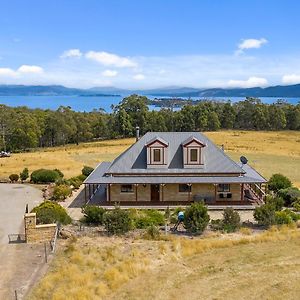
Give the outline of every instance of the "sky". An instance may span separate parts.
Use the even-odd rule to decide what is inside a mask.
[[[300,82],[300,1],[294,0],[148,0],[105,0],[53,0],[49,1],[17,0],[0,0],[0,84],[10,84],[41,85],[56,84],[80,88],[88,88],[98,86],[113,86],[123,88],[151,88],[177,86],[204,88],[217,87],[246,87],[296,84]]]

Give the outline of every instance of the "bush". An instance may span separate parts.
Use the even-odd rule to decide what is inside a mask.
[[[254,218],[258,223],[259,225],[270,226],[275,224],[275,214],[276,210],[273,204],[267,204],[269,203],[265,204],[255,208],[254,214]]]
[[[275,214],[275,223],[279,225],[285,224],[289,224],[293,223],[293,220],[289,214],[285,211],[276,211]]]
[[[84,166],[82,170],[82,175],[86,176],[87,177],[92,173],[94,169],[93,168],[88,166]]]
[[[105,209],[104,209],[101,207],[91,205],[87,205],[82,208],[82,212],[84,215],[84,221],[89,224],[103,225],[104,219]]]
[[[133,228],[132,223],[129,212],[121,209],[119,207],[115,207],[115,209],[108,211],[104,214],[104,224],[108,234],[116,234],[118,235],[123,234],[129,231]]]
[[[152,210],[130,210],[130,212],[129,213],[135,227],[139,229],[143,229],[153,225],[156,226],[161,226],[165,224],[165,219],[163,214],[157,210],[150,209]]]
[[[161,236],[159,229],[159,228],[154,225],[150,225],[152,226],[148,227],[144,235],[142,236],[146,239],[151,240],[159,240],[160,238],[160,234]]]
[[[60,178],[63,178],[64,176],[64,175],[61,170],[60,170],[56,168],[56,169],[53,170],[56,171],[59,175]]]
[[[269,180],[268,185],[269,189],[277,193],[279,190],[288,188],[292,186],[292,184],[290,180],[285,176],[281,174],[273,174]]]
[[[297,200],[292,203],[293,208],[297,211],[300,212],[300,199]]]
[[[235,232],[240,226],[240,218],[239,213],[235,211],[231,208],[226,208],[223,213],[223,221],[222,219],[223,226],[223,230],[226,232]]]
[[[200,234],[204,231],[207,226],[209,222],[210,218],[207,212],[207,208],[202,201],[198,203],[195,203],[190,206],[185,210],[184,221],[185,228],[186,228],[188,232],[190,232],[194,234]]]
[[[19,175],[17,174],[13,174],[9,175],[9,178],[11,182],[17,182],[19,179]]]
[[[20,174],[20,178],[22,182],[27,180],[29,177],[29,172],[28,168],[24,168],[22,172]]]
[[[272,205],[276,211],[280,211],[283,208],[284,204],[284,200],[280,197],[273,197],[269,195],[266,198],[265,203]]]
[[[81,180],[83,179],[79,176],[75,177],[73,177],[68,180],[68,184],[73,186],[75,190],[76,189],[80,189],[79,188],[83,182],[85,180]]]
[[[56,185],[53,190],[52,199],[58,201],[62,201],[64,200],[72,194],[72,190],[71,189],[68,185],[62,184],[60,185]]]
[[[300,201],[300,191],[298,188],[294,187],[290,187],[288,188],[282,189],[278,191],[278,195],[284,199],[285,205],[286,206],[291,206],[293,202],[297,201],[299,199]]]
[[[298,214],[289,209],[285,209],[284,212],[290,216],[295,223],[297,221],[300,220],[300,214]]]
[[[55,202],[51,201],[45,201],[31,211],[35,212],[37,216],[37,222],[41,224],[57,223],[58,222],[65,225],[71,223],[71,219],[64,208],[62,206]]]
[[[60,176],[58,172],[54,170],[40,169],[33,171],[31,175],[31,181],[34,183],[49,183],[54,182],[60,178]]]

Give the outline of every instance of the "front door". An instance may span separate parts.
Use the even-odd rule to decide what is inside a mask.
[[[160,193],[159,184],[152,184],[151,187],[151,202],[159,202],[159,195]]]

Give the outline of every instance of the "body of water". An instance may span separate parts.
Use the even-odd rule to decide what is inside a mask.
[[[111,106],[116,105],[126,96],[114,96],[110,97],[100,96],[95,97],[77,96],[0,96],[0,104],[4,104],[6,105],[15,107],[20,106],[26,106],[30,108],[50,109],[55,110],[60,106],[70,106],[73,110],[78,111],[91,111],[94,109],[103,109],[107,112],[112,112]],[[245,97],[215,97],[210,100],[226,101],[230,99],[233,103],[234,102],[245,100]],[[261,97],[261,102],[270,104],[276,102],[279,98],[277,97]],[[289,103],[293,104],[297,104],[300,100],[300,98],[280,98],[285,100]],[[196,100],[202,99],[207,100],[208,98],[197,97],[193,97],[189,99]],[[150,99],[154,99],[154,96],[146,96]],[[159,108],[151,106],[150,109],[159,109]],[[156,98],[164,98],[160,97],[156,96]]]

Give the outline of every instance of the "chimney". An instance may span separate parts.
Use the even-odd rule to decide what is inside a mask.
[[[224,151],[224,144],[221,145],[221,150]]]
[[[139,134],[139,128],[140,130],[139,126],[136,126],[136,143],[138,141],[140,137]]]

